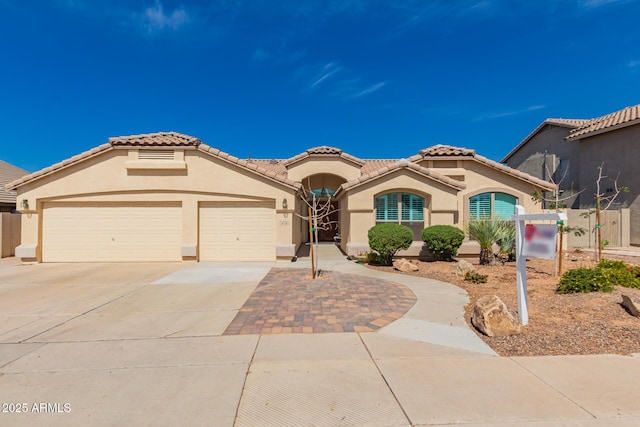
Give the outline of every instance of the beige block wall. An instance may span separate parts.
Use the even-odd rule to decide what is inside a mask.
[[[59,201],[100,202],[180,202],[183,210],[183,246],[197,245],[198,239],[198,209],[201,202],[270,201],[276,210],[275,228],[277,245],[295,245],[290,209],[295,203],[295,190],[253,173],[196,150],[186,150],[184,157],[186,169],[133,169],[128,166],[131,159],[128,150],[111,150],[43,178],[24,185],[17,189],[20,199],[27,198],[31,211],[22,215],[22,245],[39,247],[41,219],[43,204]],[[287,199],[288,209],[282,209],[283,199]],[[285,227],[282,222],[289,222]]]
[[[0,213],[0,254],[2,258],[13,256],[15,252],[15,248],[20,244],[21,236],[21,215],[9,213]]]

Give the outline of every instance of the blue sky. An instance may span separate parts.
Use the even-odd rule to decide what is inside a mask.
[[[332,145],[361,158],[401,158],[435,144],[449,144],[476,149],[478,153],[498,161],[547,117],[593,118],[640,102],[640,2],[629,0],[571,0],[375,1],[353,0],[295,1],[95,0],[0,0],[0,158],[32,172],[106,142],[108,137],[171,130],[196,136],[206,143],[243,158],[287,158],[316,145]]]

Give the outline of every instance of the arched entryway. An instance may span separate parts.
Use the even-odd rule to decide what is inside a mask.
[[[340,228],[339,201],[334,197],[335,191],[347,180],[339,176],[332,174],[314,174],[303,179],[302,183],[309,201],[315,199],[318,204],[323,205],[329,203],[328,208],[329,214],[318,220],[325,225],[318,228],[318,241],[335,241],[340,232]]]

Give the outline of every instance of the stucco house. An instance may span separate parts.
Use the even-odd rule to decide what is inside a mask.
[[[367,231],[378,222],[396,222],[408,225],[414,230],[416,241],[405,255],[418,255],[422,249],[420,233],[424,227],[437,224],[463,225],[473,216],[512,215],[514,204],[523,204],[527,210],[539,209],[529,197],[534,190],[549,191],[554,187],[547,182],[478,155],[473,150],[440,145],[427,148],[405,159],[362,159],[332,147],[316,147],[284,160],[240,159],[201,142],[198,138],[174,132],[164,132],[112,138],[105,144],[12,182],[7,188],[18,191],[18,198],[27,202],[19,208],[22,215],[22,245],[15,251],[18,258],[43,262],[136,261],[245,261],[291,259],[308,238],[308,223],[298,216],[306,213],[306,206],[299,196],[310,190],[322,197],[331,194],[338,211],[336,215],[341,248],[350,256],[369,252]],[[321,234],[322,239],[331,240],[336,236],[334,231]]]
[[[594,207],[598,167],[603,164],[603,173],[610,178],[618,178],[618,184],[628,187],[630,191],[619,195],[612,209],[629,209],[629,244],[640,246],[640,176],[635,169],[640,153],[640,104],[592,119],[547,119],[505,156],[500,162],[543,180],[556,182],[560,193],[568,197],[565,206],[575,209],[589,209]],[[601,183],[604,194],[609,196],[614,190],[611,180],[606,180]]]

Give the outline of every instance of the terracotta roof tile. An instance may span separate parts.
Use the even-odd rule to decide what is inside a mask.
[[[176,132],[159,132],[157,133],[142,134],[136,135],[115,137],[109,138],[109,143],[114,146],[198,146],[201,142],[198,138]]]
[[[553,118],[549,118],[544,121],[537,127],[519,143],[501,160],[501,163],[506,163],[510,157],[514,154],[547,125],[552,125],[564,127],[571,129],[577,128],[591,121],[587,119],[573,119]]]
[[[311,156],[337,156],[345,159],[357,164],[361,166],[365,164],[363,160],[349,154],[345,153],[340,149],[335,147],[324,146],[320,146],[307,149],[306,151],[288,159],[283,161],[285,166],[295,163],[304,159]]]
[[[557,187],[553,184],[537,178],[531,175],[521,172],[516,169],[510,167],[476,154],[474,150],[469,149],[443,145],[439,145],[419,151],[425,157],[449,156],[456,157],[462,157],[464,160],[470,158],[484,165],[510,175],[530,182],[533,184],[543,188],[551,190]]]
[[[20,178],[6,185],[6,189],[14,189],[20,185],[40,177],[47,174],[79,162],[94,155],[113,148],[110,143],[106,143],[65,160]]]
[[[342,184],[341,189],[343,190],[348,190],[374,179],[379,176],[384,175],[403,168],[411,169],[424,176],[432,179],[450,187],[460,190],[466,188],[466,184],[439,174],[431,170],[410,162],[405,159],[400,159],[391,164],[363,175],[356,179]]]
[[[439,144],[419,151],[419,154],[425,157],[455,156],[457,157],[462,156],[474,156],[475,152],[474,150],[452,146]]]
[[[206,144],[202,143],[198,146],[198,150],[209,154],[228,162],[233,163],[249,171],[258,173],[264,176],[280,183],[296,189],[300,188],[301,184],[287,178],[286,175],[279,174],[272,170],[269,170],[248,160],[240,159],[225,152],[212,148]]]
[[[23,169],[19,168],[4,161],[0,160],[0,203],[16,203],[16,192],[5,188],[7,184],[29,174],[29,172]]]
[[[635,105],[623,109],[591,120],[579,127],[571,131],[569,135],[565,139],[568,141],[585,138],[584,137],[635,124],[640,122],[640,105]]]

